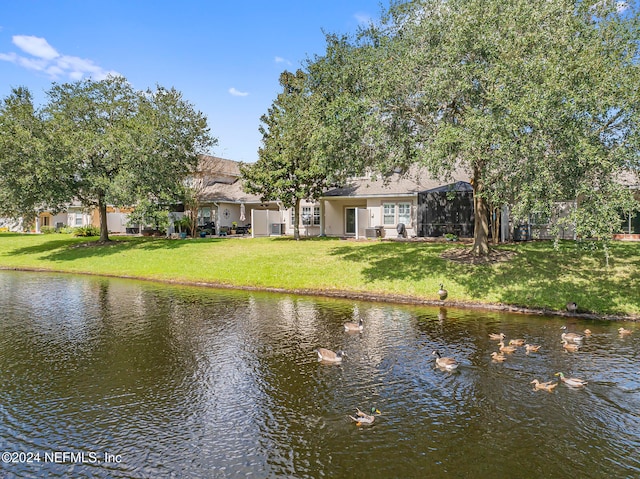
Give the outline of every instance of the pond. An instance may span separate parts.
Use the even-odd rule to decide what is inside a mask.
[[[557,477],[620,478],[640,477],[640,385],[639,377],[640,331],[635,324],[407,306],[173,286],[123,280],[39,273],[0,272],[2,307],[0,329],[0,477],[198,478],[255,477],[335,478],[448,477]],[[521,346],[501,364],[490,360],[499,343],[488,336],[497,332],[541,346],[539,352],[527,354]],[[532,380],[557,381],[556,372],[588,380],[587,387],[576,389],[560,384],[550,392],[533,390]],[[592,331],[577,352],[565,351],[560,338],[562,325],[575,332]],[[319,363],[315,351],[319,346],[347,352],[340,365]],[[435,367],[434,350],[456,358],[460,366],[451,373]],[[358,425],[348,417],[375,407],[380,411],[372,425]],[[362,333],[346,333],[342,323],[363,319]],[[633,330],[631,335],[619,336],[619,326]]]

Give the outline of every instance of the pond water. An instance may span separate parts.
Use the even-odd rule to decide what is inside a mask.
[[[170,286],[122,280],[37,273],[0,272],[0,453],[0,477],[196,478],[255,477],[335,478],[450,477],[558,477],[619,478],[640,476],[640,329],[635,324],[381,304]],[[491,362],[490,354],[499,347],[488,335],[497,332],[541,346],[539,353],[527,354],[521,347],[502,364]],[[532,380],[550,381],[560,372],[588,380],[587,387],[575,390],[561,383],[551,392],[533,390]],[[565,352],[559,339],[563,325],[574,331],[593,331],[577,352]],[[340,366],[317,362],[316,347],[344,350],[348,354]],[[457,371],[447,373],[434,367],[434,349],[460,362]],[[375,407],[382,411],[373,424],[357,426],[348,416]],[[345,333],[343,322],[364,319],[363,333]],[[623,325],[634,332],[621,338],[616,330]]]

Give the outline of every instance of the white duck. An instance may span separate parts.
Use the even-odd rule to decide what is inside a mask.
[[[561,377],[560,378],[560,380],[566,384],[568,386],[577,388],[586,386],[588,382],[582,379],[574,378],[566,378],[562,372],[559,372],[554,375]]]

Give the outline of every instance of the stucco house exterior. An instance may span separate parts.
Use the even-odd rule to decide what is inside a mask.
[[[447,182],[433,178],[424,170],[414,167],[405,172],[398,170],[386,176],[370,174],[350,179],[344,186],[326,191],[317,202],[302,201],[300,207],[300,233],[303,237],[324,236],[355,238],[388,238],[430,236],[441,236],[444,231],[471,237],[473,230],[468,228],[469,217],[465,227],[456,229],[454,221],[447,219],[448,224],[437,228],[424,228],[425,207],[432,208],[423,200],[432,192],[461,190],[469,197],[470,175],[463,171],[456,171]],[[199,181],[198,193],[200,198],[198,225],[215,225],[215,234],[225,233],[238,225],[242,233],[254,236],[294,235],[294,217],[292,209],[286,208],[278,201],[262,202],[259,196],[247,193],[243,189],[239,162],[214,156],[203,155],[193,176]],[[43,227],[100,225],[97,211],[87,211],[78,203],[71,203],[65,212],[54,215],[48,212],[39,213],[36,225],[36,231]],[[500,214],[500,240],[540,238],[551,238],[552,234],[547,223],[534,215],[523,225],[512,224],[507,207]],[[107,211],[109,233],[133,232],[127,225],[127,218],[132,209],[109,207]],[[640,239],[640,214],[629,212],[624,218],[619,239]],[[620,180],[634,192],[640,202],[640,186],[637,175],[627,174]],[[557,215],[565,215],[578,204],[574,202],[558,203]],[[576,238],[572,227],[567,225],[561,232],[561,237],[568,239]],[[170,216],[174,221],[185,213],[178,207]],[[168,233],[176,232],[171,224]]]
[[[199,180],[198,192],[200,199],[198,218],[199,225],[204,225],[211,222],[215,224],[216,235],[229,230],[235,225],[241,227],[244,232],[251,226],[253,230],[252,218],[259,214],[272,216],[275,223],[282,223],[282,209],[278,202],[262,202],[259,196],[245,192],[242,186],[239,162],[214,156],[204,155],[200,159],[197,170],[193,175]],[[258,225],[259,234],[263,232],[260,224]],[[266,230],[263,235],[267,235]]]
[[[419,193],[451,183],[469,181],[469,175],[462,171],[454,173],[449,182],[435,179],[419,168],[413,168],[405,173],[398,170],[384,177],[371,174],[351,179],[342,187],[329,190],[315,203],[302,202],[300,214],[301,221],[300,230],[302,235],[365,238],[377,237],[396,238],[400,236],[410,237],[418,236],[418,214]],[[287,234],[293,234],[293,212],[287,209],[285,216]],[[399,232],[399,224],[404,225],[404,232]]]

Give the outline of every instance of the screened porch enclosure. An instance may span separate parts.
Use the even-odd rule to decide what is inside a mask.
[[[460,181],[454,183],[418,193],[417,230],[418,237],[438,237],[447,234],[453,234],[461,238],[474,236],[474,227],[473,189],[470,183]]]

